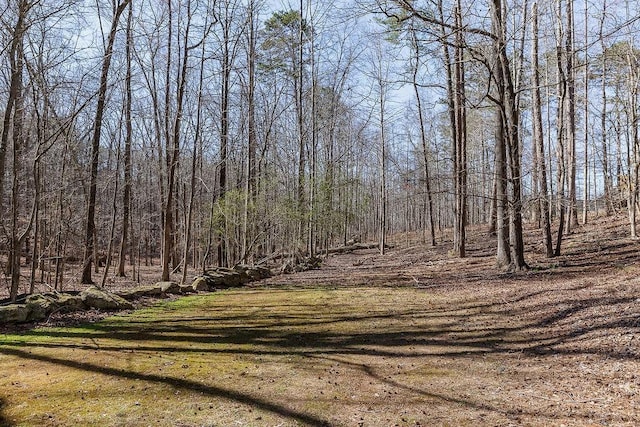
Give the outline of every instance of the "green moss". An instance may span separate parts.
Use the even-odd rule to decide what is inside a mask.
[[[3,335],[0,349],[1,389],[7,390],[5,415],[17,425],[100,425],[111,426],[141,424],[168,425],[184,416],[188,424],[231,424],[241,419],[245,424],[260,421],[289,425],[327,419],[336,400],[348,402],[353,394],[352,387],[366,385],[367,371],[344,362],[355,382],[343,377],[334,384],[324,384],[325,369],[330,369],[332,357],[350,357],[357,352],[368,358],[378,353],[386,358],[412,351],[409,344],[397,338],[396,334],[406,332],[406,321],[420,310],[426,295],[403,289],[400,296],[387,289],[362,288],[341,290],[310,289],[290,290],[243,289],[186,297],[124,315],[113,316],[96,323],[70,328],[43,328],[21,335]],[[412,376],[438,375],[438,371],[425,368]],[[327,401],[317,400],[325,386]],[[209,407],[219,409],[214,415]]]

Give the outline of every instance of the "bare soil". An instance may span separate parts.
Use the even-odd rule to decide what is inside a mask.
[[[25,373],[32,362],[47,370],[47,379],[1,374],[0,419],[8,425],[28,425],[36,419],[43,425],[67,425],[72,421],[98,425],[224,425],[449,426],[638,426],[640,417],[640,241],[629,238],[624,217],[608,217],[580,226],[564,241],[564,256],[545,259],[539,230],[527,231],[527,259],[531,269],[522,273],[504,273],[495,268],[493,240],[480,229],[471,230],[466,259],[449,257],[450,243],[443,235],[437,248],[426,247],[417,235],[397,235],[385,256],[372,249],[327,257],[320,270],[278,276],[240,290],[222,292],[209,297],[189,297],[184,305],[162,309],[153,318],[133,312],[116,321],[101,322],[90,334],[75,331],[50,333],[40,327],[26,334],[27,344],[0,340],[0,373],[18,369]],[[59,406],[63,396],[51,397],[37,385],[55,375],[52,365],[84,374],[71,384],[62,382],[69,394],[84,390],[100,402],[111,386],[120,410],[114,414],[101,406],[95,415],[79,402],[82,414],[73,420],[64,410],[27,411],[20,402],[32,399]],[[161,374],[134,357],[138,354],[150,359],[170,360],[170,365],[158,362]],[[32,343],[29,334],[59,340],[52,344]],[[90,372],[93,385],[76,385]],[[159,415],[153,399],[167,401]],[[83,315],[78,315],[67,322],[80,322]],[[90,321],[101,314],[86,313]]]

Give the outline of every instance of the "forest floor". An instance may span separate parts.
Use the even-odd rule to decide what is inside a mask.
[[[431,249],[413,240],[416,236],[396,236],[393,247],[384,257],[371,249],[328,257],[320,270],[278,276],[245,288],[187,297],[85,324],[54,328],[40,325],[28,331],[0,330],[0,425],[215,426],[640,426],[640,241],[629,239],[624,217],[598,219],[574,230],[564,243],[564,256],[546,260],[538,230],[527,231],[527,259],[532,269],[521,273],[503,273],[495,268],[493,241],[479,229],[471,231],[466,259],[451,258],[449,241]]]

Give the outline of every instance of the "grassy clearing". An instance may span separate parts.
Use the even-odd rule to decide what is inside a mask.
[[[342,414],[335,414],[334,408],[339,405],[351,408],[352,416],[372,410],[377,400],[387,400],[384,378],[376,378],[376,366],[386,358],[411,357],[417,348],[401,334],[408,333],[406,321],[415,322],[431,299],[427,294],[413,290],[369,289],[328,290],[266,290],[259,289],[223,292],[210,295],[188,297],[128,315],[115,316],[95,324],[66,329],[38,329],[22,335],[0,336],[0,388],[3,392],[3,417],[6,425],[190,425],[299,425],[351,424]],[[446,371],[435,367],[413,365],[404,375],[425,377],[447,375]]]
[[[492,285],[472,293],[467,290],[437,292],[408,286],[286,289],[242,289],[189,297],[126,315],[115,316],[94,324],[64,329],[38,329],[22,335],[0,335],[0,425],[15,426],[229,426],[233,425],[256,426],[369,426],[586,425],[610,413],[612,405],[623,405],[630,396],[615,397],[611,388],[631,384],[625,376],[598,386],[593,380],[606,380],[600,361],[593,352],[544,353],[550,342],[542,321],[548,313],[530,314],[538,293],[524,294],[520,285],[497,287]],[[638,414],[624,408],[608,420],[631,426]],[[635,358],[619,360],[619,368],[632,373],[637,366]],[[562,345],[580,337],[571,332]],[[566,377],[582,388],[568,388]],[[541,294],[555,292],[554,284]]]

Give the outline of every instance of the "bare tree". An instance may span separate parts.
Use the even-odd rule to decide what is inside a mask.
[[[24,124],[24,112],[23,76],[25,59],[24,54],[24,40],[27,23],[26,22],[31,5],[27,0],[19,0],[16,22],[11,35],[12,37],[8,54],[11,68],[11,72],[9,93],[3,126],[2,139],[0,146],[0,175],[4,176],[6,148],[8,143],[10,129],[12,136],[12,171],[13,169],[11,200],[11,234],[8,265],[11,277],[10,299],[15,302],[17,296],[20,276],[20,254],[21,244],[27,234],[19,235],[19,228],[18,219],[20,198],[19,193],[19,176],[21,159],[23,155],[25,133]],[[2,195],[3,177],[0,181],[0,199]],[[0,201],[0,211],[3,205]]]
[[[454,98],[452,103],[454,112],[453,116],[454,140],[453,146],[455,203],[454,242],[454,250],[459,257],[464,258],[466,253],[467,193],[467,126],[464,59],[464,46],[463,27],[461,11],[461,2],[458,0],[455,10],[455,45],[453,83],[453,93],[449,94]]]
[[[420,132],[420,137],[424,162],[425,186],[427,201],[430,242],[432,246],[436,246],[433,205],[433,197],[431,188],[431,184],[429,152],[427,142],[426,128],[421,96],[418,81],[418,75],[420,55],[420,47],[415,29],[412,25],[411,30],[411,38],[412,46],[414,51],[413,62],[412,84],[416,100],[418,113]]]
[[[496,57],[496,68],[493,75],[496,82],[496,87],[498,95],[497,104],[500,109],[502,118],[501,122],[504,129],[503,142],[506,148],[508,165],[509,199],[509,228],[511,255],[511,262],[509,267],[519,271],[528,268],[524,256],[524,248],[522,214],[522,178],[519,130],[519,113],[517,107],[517,98],[515,88],[512,79],[512,71],[506,47],[506,18],[503,13],[504,9],[503,0],[493,0],[491,5],[492,13],[492,20],[494,31],[494,50]]]
[[[89,191],[89,198],[87,208],[87,216],[85,234],[85,247],[81,282],[84,284],[89,284],[93,283],[91,275],[92,265],[92,259],[94,255],[95,243],[95,218],[98,172],[100,146],[100,142],[102,129],[102,120],[104,115],[106,95],[108,86],[108,78],[119,19],[131,0],[125,0],[114,5],[111,26],[105,51],[103,55],[100,82],[98,92],[95,118],[94,123],[93,133],[91,141],[91,165]]]
[[[174,251],[174,237],[173,233],[175,225],[174,220],[174,200],[176,197],[176,177],[181,149],[181,128],[183,121],[184,101],[187,83],[189,59],[191,50],[195,49],[198,45],[190,46],[190,35],[192,20],[192,5],[190,0],[186,4],[186,21],[183,36],[181,43],[182,61],[179,69],[176,103],[176,111],[172,126],[172,131],[170,139],[170,149],[167,154],[168,173],[167,175],[166,198],[164,202],[165,219],[163,230],[162,281],[169,281],[171,272],[169,267]]]
[[[533,85],[532,94],[532,102],[533,136],[535,148],[535,157],[536,161],[534,167],[536,173],[534,174],[538,181],[539,190],[538,199],[538,204],[541,217],[546,253],[547,258],[553,256],[553,245],[551,231],[549,203],[548,197],[547,173],[546,168],[542,116],[541,108],[539,50],[539,30],[538,26],[539,18],[537,1],[532,8],[532,23],[533,27],[532,32],[532,81]]]
[[[118,276],[125,277],[125,260],[129,247],[129,232],[131,204],[131,196],[132,184],[131,180],[132,158],[131,154],[133,134],[132,123],[132,59],[133,37],[132,33],[133,17],[133,2],[132,0],[128,13],[126,32],[126,65],[125,88],[125,132],[124,165],[124,187],[122,205],[122,232],[119,253]]]

